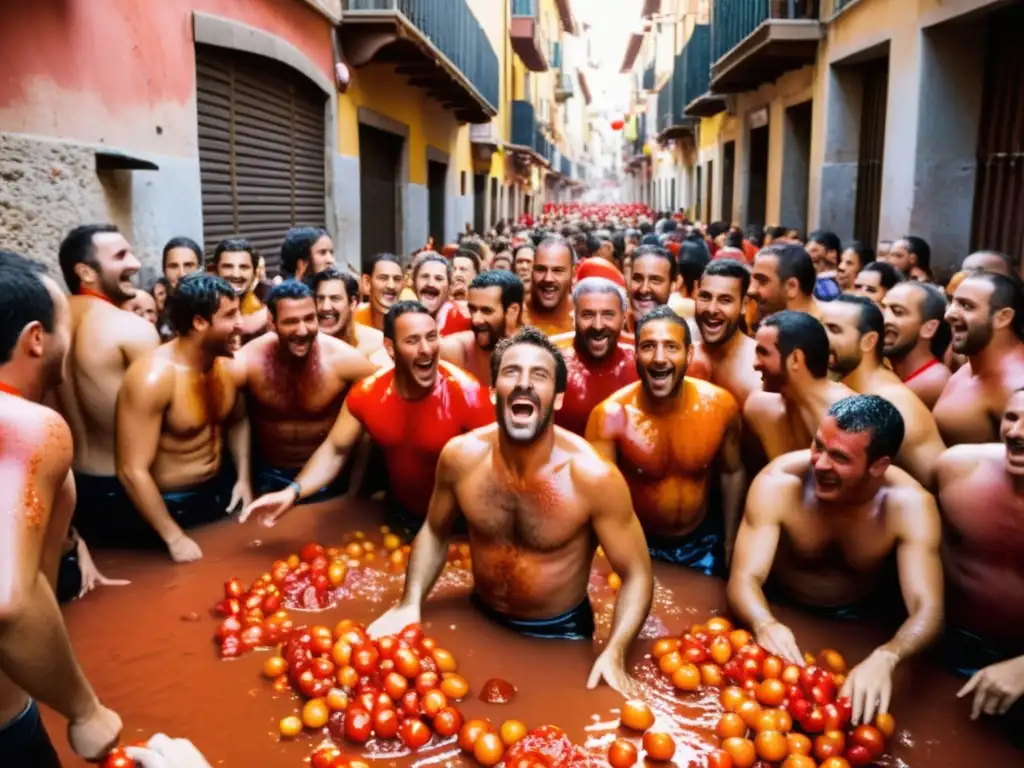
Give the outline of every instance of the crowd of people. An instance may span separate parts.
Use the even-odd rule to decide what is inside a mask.
[[[844,686],[858,723],[888,709],[896,665],[931,648],[969,680],[970,717],[995,716],[1020,724],[1024,681],[1024,297],[1014,260],[995,251],[970,254],[947,286],[935,285],[928,243],[908,235],[881,253],[820,230],[807,236],[779,227],[753,233],[635,206],[563,204],[440,247],[431,244],[407,258],[379,253],[355,276],[336,263],[329,233],[306,226],[286,232],[275,277],[247,239],[219,242],[209,257],[189,238],[173,238],[162,251],[162,274],[146,292],[135,286],[142,264],[113,225],[78,226],[62,242],[58,260],[66,290],[33,260],[0,250],[0,493],[7,509],[0,538],[0,752],[37,767],[59,764],[34,702],[42,701],[68,719],[70,746],[83,757],[97,760],[116,742],[122,723],[98,698],[76,663],[57,604],[101,586],[127,584],[99,573],[89,548],[151,548],[182,564],[203,558],[194,530],[237,513],[240,523],[273,525],[299,503],[383,493],[386,522],[413,540],[403,597],[369,629],[387,635],[421,620],[422,605],[443,568],[450,536],[467,533],[473,551],[474,605],[487,617],[525,636],[591,639],[595,625],[586,585],[598,546],[621,581],[610,636],[587,683],[634,691],[624,659],[650,611],[653,591],[652,558],[727,580],[730,608],[769,652],[803,665],[799,639],[774,616],[769,599],[835,619],[891,620],[894,634],[849,673]]]

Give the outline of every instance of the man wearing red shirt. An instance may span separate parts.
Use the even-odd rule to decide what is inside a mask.
[[[369,377],[353,386],[326,441],[318,448],[288,488],[260,497],[245,509],[239,521],[243,522],[254,512],[265,512],[264,525],[272,525],[301,499],[330,484],[340,472],[365,431],[383,451],[390,479],[390,495],[398,507],[395,511],[401,523],[416,529],[424,518],[433,489],[436,466],[441,450],[451,438],[493,422],[496,416],[487,391],[471,375],[439,359],[440,344],[436,321],[420,302],[402,300],[391,307],[384,320],[384,345],[396,365]]]
[[[568,384],[561,407],[555,414],[555,424],[583,437],[589,416],[594,407],[622,388],[638,380],[633,347],[621,341],[620,337],[625,320],[627,301],[624,290],[611,280],[600,277],[588,277],[580,281],[574,290],[573,301],[576,331],[565,342],[572,345],[563,352],[568,371]]]

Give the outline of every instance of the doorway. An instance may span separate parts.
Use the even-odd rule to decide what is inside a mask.
[[[481,235],[485,235],[485,222],[486,204],[487,174],[474,174],[474,228],[477,234]]]
[[[445,217],[446,183],[448,167],[446,163],[428,160],[428,212],[429,234],[433,239],[435,249],[439,250],[445,243]]]
[[[366,264],[377,253],[399,254],[398,223],[400,208],[398,179],[404,143],[404,137],[360,123],[359,130],[360,180],[361,208],[360,212],[362,264]]]
[[[808,101],[786,109],[784,125],[783,169],[779,225],[806,232],[809,189],[812,111],[812,102]]]
[[[724,143],[723,150],[722,172],[723,176],[722,185],[722,211],[720,219],[730,225],[733,223],[736,145],[734,140]]]
[[[857,240],[873,246],[878,242],[880,210],[884,161],[885,130],[886,126],[889,66],[888,57],[863,65],[863,98],[861,116],[854,226],[854,235]]]
[[[749,168],[749,182],[745,224],[749,227],[754,226],[763,228],[765,224],[766,213],[769,151],[769,126],[765,126],[750,129]]]

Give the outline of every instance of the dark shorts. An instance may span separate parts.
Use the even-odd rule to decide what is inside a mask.
[[[166,545],[131,502],[117,477],[103,477],[74,473],[78,497],[73,523],[78,532],[90,547],[122,549],[163,549]],[[231,473],[223,473],[194,486],[162,494],[169,514],[182,529],[187,530],[227,517],[226,507],[230,499],[233,477]]]
[[[256,497],[266,494],[282,490],[295,480],[302,468],[291,468],[279,467],[260,462],[254,466],[253,479],[253,490]],[[342,471],[334,481],[310,496],[302,500],[299,504],[310,504],[328,500],[344,494],[349,489],[351,473],[352,461],[348,461]]]
[[[724,528],[721,515],[713,515],[709,508],[704,519],[696,529],[688,534],[676,537],[647,535],[648,548],[652,558],[690,568],[710,576],[724,577],[726,573],[724,543]]]
[[[22,713],[7,723],[0,726],[0,765],[16,768],[61,768],[60,761],[43,724],[37,704],[33,700]]]
[[[70,602],[78,597],[81,591],[82,583],[82,577],[76,548],[73,547],[70,551],[63,555],[60,562],[57,579],[57,598],[60,603]]]
[[[470,597],[475,608],[492,621],[523,636],[536,638],[549,639],[591,640],[595,629],[593,614],[589,599],[585,599],[580,605],[558,616],[548,619],[521,619],[512,617],[495,610],[474,592]]]

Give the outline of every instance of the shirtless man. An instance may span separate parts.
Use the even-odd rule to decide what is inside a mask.
[[[120,517],[134,516],[132,504],[117,476],[115,456],[115,422],[116,400],[128,367],[157,348],[161,342],[153,324],[117,306],[135,294],[131,281],[141,266],[127,241],[115,227],[108,225],[85,225],[72,230],[63,241],[58,254],[64,280],[74,296],[70,297],[72,335],[67,376],[57,392],[60,410],[67,420],[74,439],[73,467],[77,492],[75,526],[81,536],[93,546],[103,547],[118,544],[121,535],[117,522]]]
[[[357,279],[349,273],[340,271],[334,268],[329,268],[316,274],[311,281],[317,309],[319,330],[354,347],[367,358],[373,360],[375,355],[380,352],[386,353],[383,348],[383,335],[381,331],[355,322],[354,315],[359,299],[359,289]]]
[[[1024,390],[1012,393],[1002,418],[999,443],[955,446],[942,455],[937,468],[939,494],[946,531],[943,555],[947,584],[947,610],[949,617],[944,649],[947,662],[970,680],[958,695],[972,694],[972,720],[982,714],[1005,715],[1024,692],[1024,538],[1021,534],[1021,521],[1024,517]],[[1024,710],[1019,704],[1012,713],[1019,736]]]
[[[595,625],[587,591],[592,558],[599,544],[622,581],[608,644],[592,668],[587,687],[594,688],[603,680],[620,693],[627,694],[635,688],[624,667],[628,648],[641,629],[652,602],[653,579],[643,533],[630,503],[629,490],[620,473],[580,438],[553,425],[553,415],[566,388],[566,369],[558,349],[536,329],[524,328],[499,344],[492,358],[494,381],[493,396],[498,423],[449,441],[441,454],[427,520],[413,544],[402,600],[369,627],[373,636],[397,633],[405,626],[421,621],[422,606],[442,570],[452,529],[460,514],[466,519],[473,554],[474,602],[485,616],[526,636],[590,640]]]
[[[153,296],[146,292],[140,289],[136,289],[135,296],[125,302],[121,305],[121,309],[131,312],[156,326],[158,318],[157,304]]]
[[[888,292],[904,281],[905,277],[889,263],[876,261],[868,264],[856,275],[852,293],[858,295],[866,297],[881,307]]]
[[[470,247],[473,243],[466,243],[457,249],[451,260],[452,269],[451,286],[451,297],[453,301],[464,302],[468,296],[468,287],[472,281],[481,272],[483,257]]]
[[[740,452],[740,410],[731,394],[707,382],[685,377],[692,350],[687,322],[666,306],[656,308],[640,319],[636,331],[636,365],[640,381],[621,389],[595,408],[587,425],[586,438],[603,458],[619,466],[629,486],[633,505],[643,527],[652,557],[698,569],[708,575],[724,573],[739,522],[745,478]],[[715,460],[720,460],[722,515],[710,508],[709,489]]]
[[[55,596],[58,565],[76,500],[72,473],[72,436],[66,422],[52,410],[37,404],[62,379],[71,333],[70,308],[56,282],[39,274],[39,267],[23,257],[0,250],[0,417],[0,429],[5,437],[0,462],[3,474],[0,497],[4,514],[0,516],[0,753],[5,765],[38,768],[59,768],[60,762],[41,721],[37,700],[46,704],[68,720],[68,737],[73,750],[87,760],[98,761],[116,744],[122,728],[119,716],[103,706],[76,662]]]
[[[945,448],[933,417],[921,400],[891,371],[885,367],[882,352],[884,321],[881,311],[870,299],[855,295],[843,295],[823,306],[824,326],[830,342],[830,370],[844,384],[859,394],[872,394],[886,399],[898,408],[905,426],[905,433],[900,452],[895,458],[895,463],[910,474],[926,488],[933,489],[935,465]]]
[[[806,312],[819,320],[821,316],[820,306],[813,294],[816,285],[817,275],[810,256],[800,244],[771,245],[761,250],[754,259],[749,295],[756,301],[761,319],[783,310]]]
[[[494,421],[494,413],[487,400],[486,391],[470,374],[439,360],[440,343],[435,320],[421,303],[404,301],[396,303],[387,314],[384,327],[385,345],[395,365],[359,382],[348,394],[330,433],[287,489],[260,497],[244,510],[239,522],[245,522],[253,512],[266,513],[263,524],[270,526],[302,499],[329,485],[340,473],[364,431],[383,449],[391,482],[391,493],[398,506],[392,510],[400,525],[416,529],[425,516],[440,452],[449,439]]]
[[[744,405],[743,414],[747,429],[757,437],[765,456],[769,461],[809,444],[826,412],[834,403],[854,393],[849,387],[828,379],[829,339],[821,324],[808,313],[785,311],[768,317],[760,324],[755,339],[756,369],[761,374],[763,391],[751,394]]]
[[[171,320],[179,337],[131,364],[116,401],[117,474],[135,509],[131,512],[103,510],[108,522],[130,546],[165,545],[176,562],[191,562],[203,557],[199,546],[185,534],[184,529],[225,517],[240,501],[244,486],[237,483],[230,494],[222,472],[225,424],[241,417],[242,398],[238,398],[229,359],[231,340],[241,332],[242,323],[237,293],[223,278],[198,273],[181,280],[170,304]]]
[[[945,315],[952,332],[952,348],[955,353],[966,355],[969,361],[952,375],[934,408],[935,418],[946,444],[995,442],[998,437],[998,427],[1010,395],[1024,385],[1024,298],[1018,280],[992,273],[976,273],[965,278],[956,291]]]
[[[555,414],[555,424],[580,436],[585,434],[589,417],[596,406],[622,388],[638,380],[634,347],[622,340],[621,335],[628,309],[625,291],[613,281],[600,277],[587,277],[578,282],[573,293],[573,301],[576,329],[563,348],[555,338],[551,340],[562,349],[568,373],[567,385],[561,407]]]
[[[524,309],[524,324],[534,326],[549,336],[573,330],[574,320],[570,297],[573,268],[573,253],[569,244],[564,239],[552,237],[542,241],[536,250],[531,281],[531,290]]]
[[[469,330],[472,322],[467,314],[463,314],[458,304],[449,298],[452,282],[452,264],[440,254],[432,251],[426,251],[419,254],[414,260],[412,266],[412,283],[417,300],[424,305],[436,320],[441,337]]]
[[[629,291],[631,315],[627,326],[631,331],[642,318],[656,307],[668,305],[671,295],[679,286],[678,266],[670,251],[660,246],[646,245],[638,248],[633,254],[631,277],[629,285]]]
[[[917,395],[929,410],[934,407],[951,375],[942,358],[950,340],[950,330],[944,319],[947,303],[942,291],[933,285],[917,281],[908,281],[898,285],[888,292],[882,302],[884,321],[884,353],[900,380]]]
[[[187,237],[174,237],[165,244],[162,253],[162,269],[172,292],[179,280],[187,275],[204,269],[204,257],[202,249],[196,242]]]
[[[326,269],[333,267],[335,263],[333,242],[327,230],[319,227],[310,227],[304,226],[290,229],[286,234],[281,247],[281,268],[285,275],[292,276],[297,280],[304,280]]]
[[[245,345],[235,358],[236,387],[246,389],[247,418],[230,436],[240,485],[250,486],[250,446],[255,446],[256,454],[252,469],[255,480],[250,487],[260,495],[288,487],[314,452],[327,437],[340,411],[346,394],[353,383],[376,372],[377,368],[355,348],[326,334],[319,334],[314,296],[306,285],[295,280],[286,280],[270,290],[266,302],[271,317],[272,331]],[[316,502],[330,497],[336,489],[325,489],[325,493],[311,496]],[[251,493],[242,493],[245,504],[251,501]]]
[[[701,342],[695,349],[695,360],[701,360],[710,373],[709,381],[731,393],[742,410],[750,395],[762,389],[761,380],[755,369],[757,358],[755,352],[756,342],[741,331],[740,326],[743,316],[743,300],[750,285],[750,271],[743,263],[732,259],[719,259],[708,264],[700,280],[695,299],[696,322],[700,332]]]
[[[535,249],[532,244],[521,244],[514,249],[513,254],[513,269],[523,282],[524,290],[528,295],[530,291],[533,267],[535,256]]]
[[[910,280],[925,281],[929,279],[930,261],[931,250],[929,244],[922,238],[911,235],[907,235],[893,243],[884,260],[898,270]]]
[[[502,270],[488,270],[477,276],[470,284],[467,303],[472,324],[471,330],[459,332],[441,339],[440,358],[469,372],[483,385],[489,387],[491,382],[490,363],[492,352],[499,341],[515,332],[520,325],[524,295],[522,283],[516,275]]]
[[[934,498],[907,474],[891,465],[900,448],[905,427],[899,412],[888,400],[872,395],[855,395],[837,402],[828,411],[816,433],[811,449],[784,455],[762,471],[751,486],[737,541],[728,587],[729,602],[739,618],[753,628],[757,642],[767,650],[801,666],[804,661],[793,633],[774,618],[763,591],[770,574],[788,597],[819,612],[837,615],[874,600],[881,591],[888,563],[895,557],[907,618],[895,635],[850,672],[840,694],[851,699],[854,723],[871,723],[876,713],[888,712],[896,664],[926,648],[939,635],[943,613],[942,568],[940,553],[941,522]]]
[[[399,258],[391,254],[384,253],[374,256],[364,268],[361,287],[363,293],[369,296],[369,302],[362,304],[358,307],[354,316],[355,322],[371,327],[377,330],[383,330],[384,317],[392,305],[397,302],[404,283],[405,278]]]
[[[265,332],[270,321],[270,316],[265,306],[253,293],[256,281],[257,257],[255,247],[245,238],[229,238],[220,242],[215,248],[212,260],[213,272],[232,286],[241,301],[239,307],[242,318],[242,331],[240,337],[241,342],[248,341]]]

